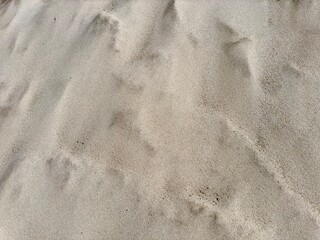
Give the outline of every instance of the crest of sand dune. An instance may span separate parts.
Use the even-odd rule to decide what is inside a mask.
[[[320,240],[320,2],[315,0],[77,0],[0,0],[0,240],[81,240],[132,239],[263,240]]]

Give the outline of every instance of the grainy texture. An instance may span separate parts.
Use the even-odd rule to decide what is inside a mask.
[[[260,240],[320,240],[320,1],[314,0],[98,0],[1,0],[0,5],[0,240],[91,240],[121,239]]]

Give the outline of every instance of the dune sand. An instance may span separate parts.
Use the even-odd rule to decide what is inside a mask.
[[[0,240],[41,240],[171,239],[209,240],[248,239],[310,240],[320,239],[320,9],[320,1],[312,0],[93,0],[2,0],[0,7]]]

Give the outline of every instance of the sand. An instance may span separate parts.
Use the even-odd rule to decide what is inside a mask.
[[[161,239],[220,240],[307,240],[320,239],[320,5],[320,1],[312,0],[41,0],[1,0],[0,5],[0,240],[108,240],[129,239],[156,240]]]

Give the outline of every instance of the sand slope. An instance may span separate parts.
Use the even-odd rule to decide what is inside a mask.
[[[0,240],[165,239],[215,240],[242,239],[308,240],[320,239],[320,3],[314,0],[113,0],[2,0],[0,4]]]

